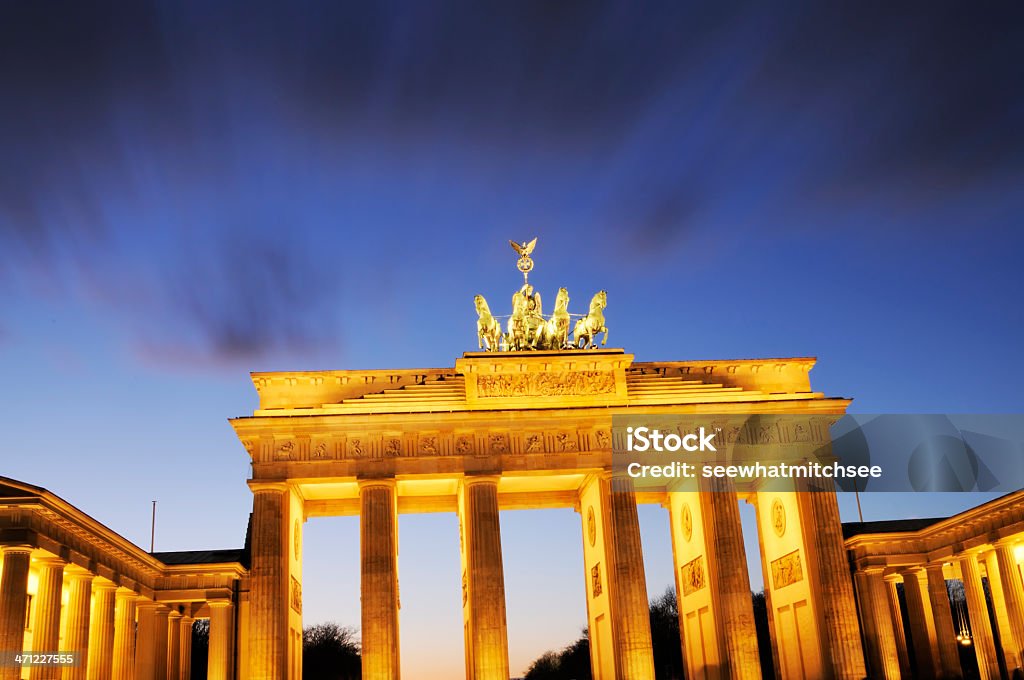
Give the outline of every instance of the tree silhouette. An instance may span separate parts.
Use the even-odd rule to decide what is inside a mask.
[[[303,632],[303,680],[359,680],[361,676],[361,665],[360,646],[355,628],[344,627],[334,622],[327,622],[306,627]]]

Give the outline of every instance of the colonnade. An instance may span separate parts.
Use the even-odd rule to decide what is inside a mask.
[[[853,680],[865,677],[865,663],[853,589],[834,492],[790,493],[785,496],[793,514],[789,534],[784,527],[774,529],[780,540],[761,550],[768,560],[798,573],[766,585],[771,613],[773,597],[781,613],[772,625],[773,650],[783,678],[830,678]],[[729,489],[696,491],[693,498],[701,506],[682,511],[686,493],[659,496],[670,513],[683,649],[689,677],[758,679],[760,664],[736,491]],[[575,506],[581,517],[592,673],[595,680],[654,680],[654,668],[648,600],[635,492],[630,479],[594,472],[575,490]],[[255,494],[252,549],[250,630],[266,632],[251,636],[248,675],[255,680],[293,680],[301,669],[301,648],[291,643],[288,631],[301,628],[301,610],[288,597],[263,595],[282,592],[288,582],[301,583],[300,527],[305,513],[299,488],[285,482],[249,482]],[[455,509],[459,519],[466,676],[468,680],[507,680],[510,676],[499,508],[499,474],[459,475]],[[400,677],[398,538],[399,483],[392,476],[359,480],[357,510],[360,520],[362,671],[365,680],[394,680]],[[787,624],[804,636],[802,645],[785,635]],[[750,501],[777,505],[780,493]],[[773,506],[759,534],[779,515]]]
[[[194,604],[157,601],[29,545],[0,545],[0,650],[39,653],[74,652],[76,664],[20,667],[6,663],[0,666],[0,680],[187,680],[192,674],[192,633]],[[208,600],[210,615],[210,648],[208,670],[209,680],[232,680],[234,605],[230,598]],[[30,580],[35,582],[35,591],[30,593]]]
[[[988,543],[960,550],[932,561],[892,566],[862,560],[855,573],[857,593],[863,621],[871,678],[958,678],[963,676],[958,647],[974,649],[980,678],[996,680],[1024,667],[1024,588],[1018,555],[1024,536],[1012,535]],[[966,603],[966,622],[951,609],[946,581],[961,579]],[[897,586],[902,583],[906,616],[900,602]],[[986,594],[985,581],[992,606],[991,616]]]

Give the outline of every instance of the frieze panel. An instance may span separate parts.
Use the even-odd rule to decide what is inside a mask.
[[[706,586],[705,572],[703,562],[703,556],[698,556],[681,567],[681,578],[684,597],[702,589]]]
[[[469,434],[460,434],[455,437],[454,448],[456,455],[471,455],[475,453],[474,437]]]
[[[528,433],[523,438],[523,453],[538,453],[543,452],[545,448],[542,434],[538,433]]]
[[[433,456],[440,455],[440,446],[439,439],[436,435],[420,436],[419,438],[417,450],[420,455]]]
[[[275,460],[290,460],[297,457],[297,452],[295,440],[286,440],[275,445],[274,454]]]
[[[490,452],[494,454],[504,454],[509,452],[509,438],[507,434],[501,433],[493,433],[488,436],[488,443]]]
[[[564,452],[575,452],[579,450],[579,441],[576,433],[561,432],[555,435],[555,439],[558,450]]]
[[[319,440],[311,444],[311,459],[318,460],[333,457],[333,450],[330,442],[326,440]]]
[[[400,457],[402,449],[402,442],[399,435],[386,435],[383,440],[382,453],[382,458],[395,458]]]
[[[367,456],[367,452],[369,448],[369,442],[361,436],[355,436],[347,439],[345,443],[345,457],[351,459],[361,459]]]
[[[350,431],[341,437],[293,435],[289,433],[254,442],[261,452],[257,462],[270,463],[293,463],[341,460],[352,462],[390,460],[407,458],[478,457],[531,454],[586,454],[607,451],[615,435],[608,429],[596,430],[589,428],[579,430],[539,429],[516,432],[499,431],[409,432],[392,431],[378,434]]]
[[[784,587],[803,580],[802,565],[798,549],[771,562],[771,569],[774,589],[780,589]]]
[[[302,590],[301,585],[293,575],[291,579],[290,602],[291,608],[297,613],[301,615],[302,611]]]
[[[480,375],[476,382],[477,396],[482,398],[499,397],[581,396],[611,394],[615,393],[615,375],[609,371],[555,371],[540,373],[530,373],[514,375]]]

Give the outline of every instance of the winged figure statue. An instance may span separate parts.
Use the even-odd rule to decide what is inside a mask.
[[[528,258],[534,249],[538,239],[535,237],[534,239],[528,242],[518,243],[512,240],[509,241],[510,246],[523,258]]]

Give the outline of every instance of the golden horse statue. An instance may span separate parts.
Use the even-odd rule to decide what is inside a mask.
[[[478,344],[480,349],[485,349],[486,344],[486,351],[498,351],[500,348],[500,341],[502,337],[500,322],[491,314],[488,304],[482,295],[476,295],[474,299],[478,318],[477,326],[478,334]]]
[[[554,304],[554,310],[549,320],[538,326],[534,339],[534,345],[535,349],[554,350],[565,349],[569,347],[568,338],[569,334],[570,316],[568,312],[569,296],[565,287],[559,289]]]
[[[578,320],[573,328],[574,344],[581,349],[587,349],[596,347],[594,340],[598,333],[604,333],[601,343],[602,347],[606,344],[608,331],[605,322],[603,311],[607,305],[607,293],[603,290],[595,294],[591,301],[588,315]]]
[[[539,293],[535,293],[531,284],[524,284],[522,288],[512,296],[512,312],[507,325],[506,345],[509,350],[516,351],[533,349],[538,328],[544,323],[541,306],[541,298]]]

